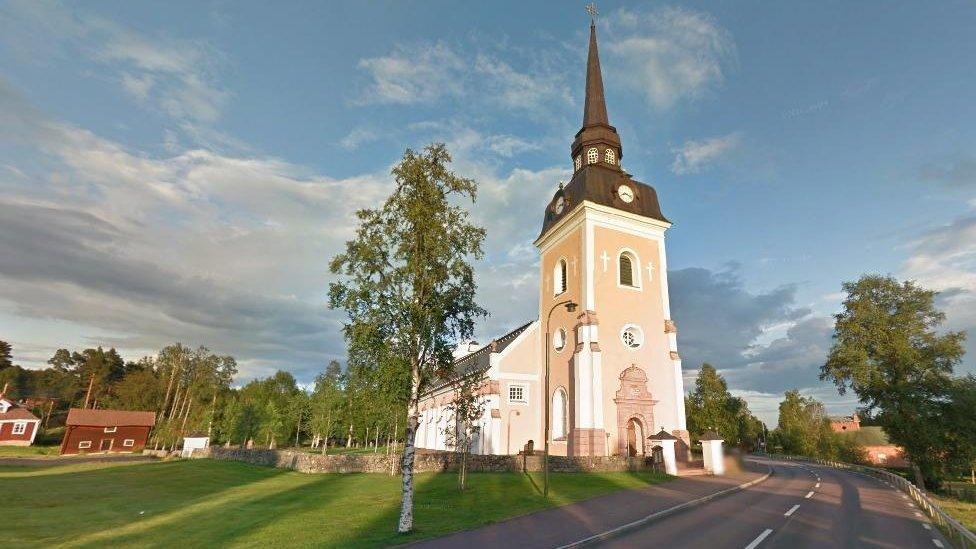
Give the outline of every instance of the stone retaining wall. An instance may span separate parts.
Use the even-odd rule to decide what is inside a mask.
[[[203,458],[238,461],[251,464],[295,470],[304,473],[387,473],[399,470],[399,455],[389,457],[384,453],[356,455],[325,455],[289,450],[254,449],[211,447],[206,449],[193,451],[192,459]],[[653,470],[654,466],[639,458],[607,457],[578,457],[550,456],[550,472],[615,472],[645,470]],[[469,455],[468,460],[469,470],[473,472],[539,472],[543,470],[543,455],[519,456]],[[431,452],[425,451],[416,453],[414,472],[434,472],[457,471],[458,456],[452,452]]]

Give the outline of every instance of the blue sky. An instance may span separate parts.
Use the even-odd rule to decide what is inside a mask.
[[[57,347],[115,345],[132,359],[176,340],[238,356],[246,377],[286,368],[306,382],[331,358],[344,356],[335,313],[324,308],[328,260],[352,233],[354,209],[375,204],[390,190],[389,169],[406,148],[444,140],[455,156],[457,170],[480,181],[477,219],[488,228],[487,259],[478,266],[481,300],[493,314],[479,330],[485,340],[535,315],[537,272],[533,247],[547,197],[570,168],[569,145],[580,122],[587,27],[583,4],[406,2],[306,3],[170,2],[165,5],[107,1],[95,4],[0,1],[0,337],[13,343],[17,362],[40,367]],[[951,329],[976,328],[976,83],[974,67],[976,8],[972,2],[915,3],[603,2],[598,26],[609,114],[622,136],[625,169],[658,189],[665,214],[674,221],[668,251],[679,344],[689,376],[702,360],[710,360],[768,421],[783,390],[797,386],[842,413],[853,404],[816,379],[841,297],[840,284],[865,272],[890,273],[940,290]]]

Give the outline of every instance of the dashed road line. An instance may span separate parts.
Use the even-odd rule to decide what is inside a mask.
[[[784,516],[789,517],[801,506],[798,504],[796,505],[795,505],[784,514]]]
[[[811,491],[806,494],[805,499],[807,499],[811,498],[814,494],[814,493],[815,492]]]
[[[928,523],[922,523],[922,526],[927,530],[931,530],[932,528],[930,524]]]
[[[820,488],[821,484],[820,482],[817,482],[815,486],[815,488]]]
[[[939,548],[943,548],[945,547],[943,543],[940,540],[936,539],[932,539],[933,544],[937,547]]]
[[[758,536],[751,543],[744,548],[747,549],[755,549],[764,539],[770,535],[774,531],[771,529],[766,529]]]

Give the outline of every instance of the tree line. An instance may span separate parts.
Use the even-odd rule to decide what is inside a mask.
[[[336,446],[378,447],[402,437],[405,415],[403,407],[388,397],[369,370],[353,368],[343,371],[338,361],[331,361],[316,378],[312,387],[301,387],[290,372],[279,371],[266,378],[254,379],[237,388],[232,385],[238,370],[234,357],[215,354],[205,347],[193,349],[177,343],[136,361],[124,361],[115,349],[92,348],[76,351],[59,349],[48,362],[48,369],[26,369],[12,363],[12,346],[0,340],[0,387],[7,386],[7,395],[14,399],[30,399],[34,413],[44,420],[43,428],[55,432],[64,424],[69,407],[153,411],[158,419],[149,443],[164,450],[180,446],[183,436],[210,436],[212,443],[262,447],[311,446],[323,451]]]

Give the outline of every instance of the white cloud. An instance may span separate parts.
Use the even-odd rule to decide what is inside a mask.
[[[113,69],[123,90],[142,104],[150,105],[179,120],[210,123],[216,120],[229,95],[216,81],[216,70],[222,60],[221,54],[204,41],[142,35],[111,20],[50,2],[13,2],[0,19],[0,40],[16,50],[32,51],[31,61],[40,63],[45,55],[67,57],[80,55]]]
[[[423,44],[410,47],[399,45],[391,55],[360,60],[359,67],[370,75],[372,81],[362,97],[356,102],[360,104],[381,103],[404,104],[427,103],[445,96],[456,96],[461,94],[463,89],[462,79],[465,63],[455,52],[444,43],[439,42],[432,44]]]
[[[660,109],[668,109],[683,99],[695,100],[723,83],[727,74],[736,61],[736,49],[732,36],[709,15],[681,8],[661,8],[648,12],[639,12],[623,9],[612,14],[604,20],[610,31],[605,34],[606,51],[610,54],[610,67],[615,77],[637,92],[644,94],[649,104]]]
[[[740,134],[734,133],[728,135],[706,139],[701,141],[689,140],[679,147],[673,148],[674,159],[671,165],[671,169],[675,174],[682,175],[698,173],[726,156],[740,146],[742,140]]]
[[[340,146],[347,150],[355,150],[361,145],[378,139],[378,134],[372,130],[367,128],[359,127],[360,128],[355,128],[339,141]]]

